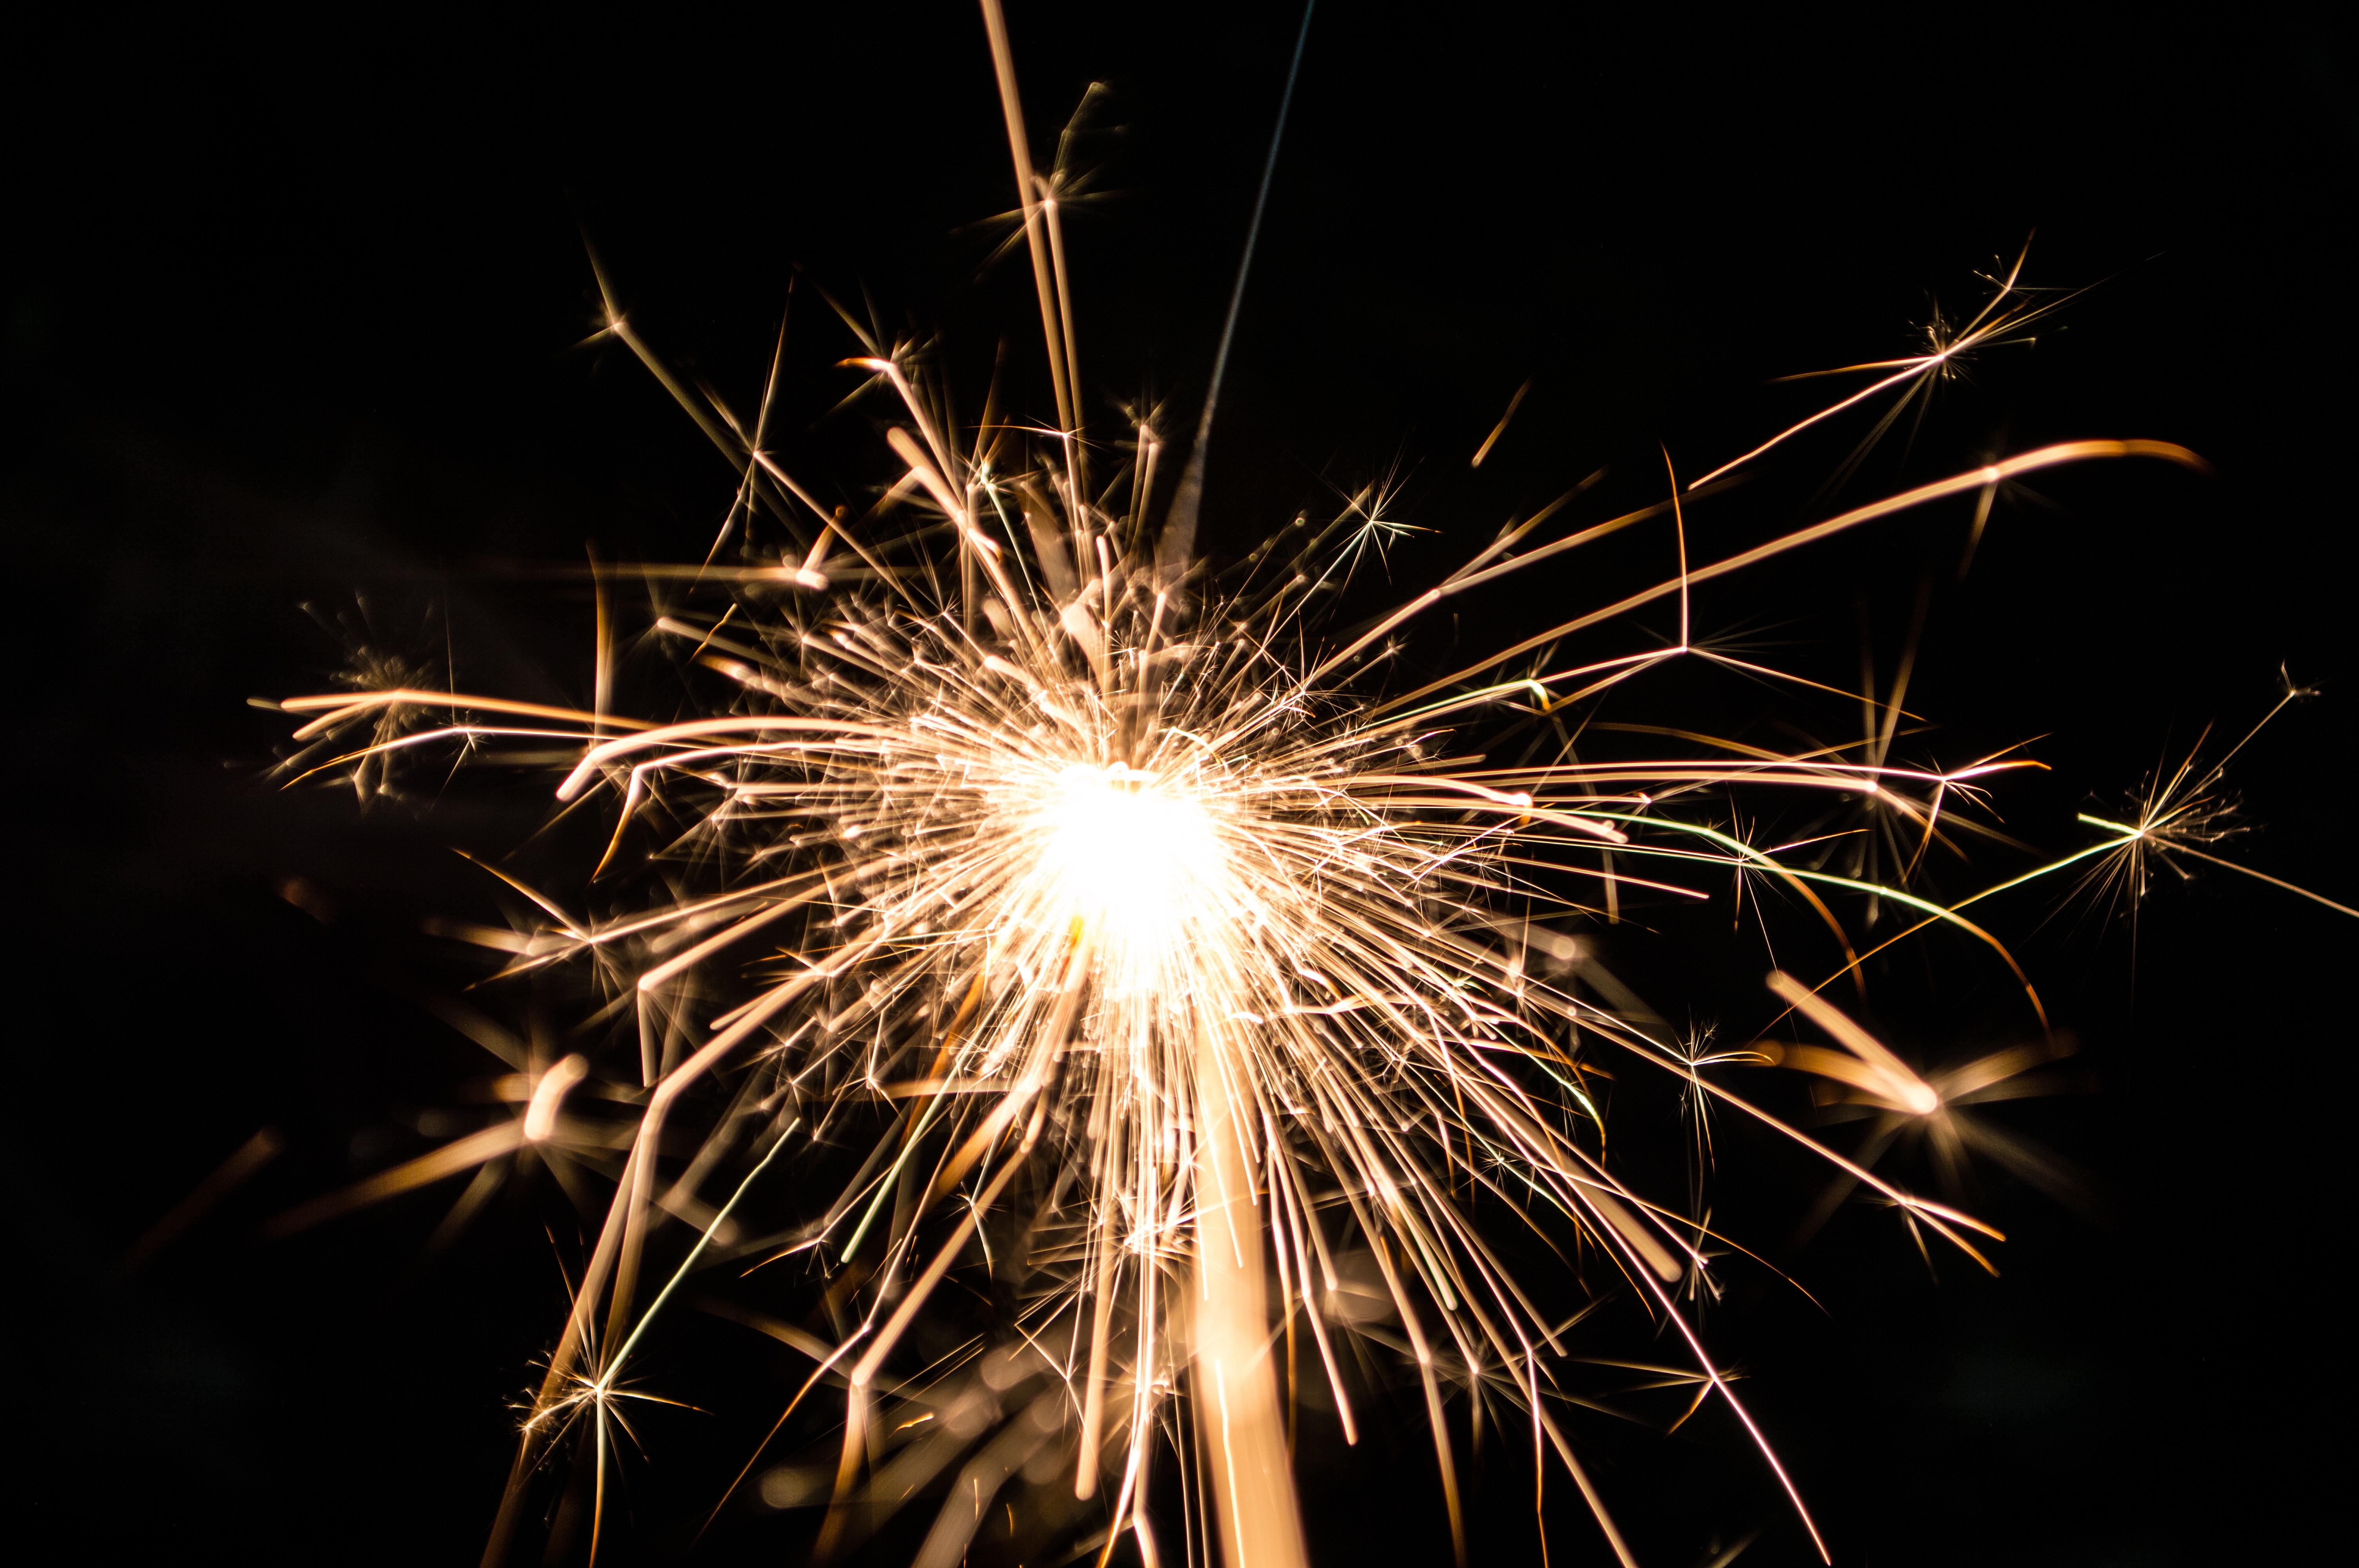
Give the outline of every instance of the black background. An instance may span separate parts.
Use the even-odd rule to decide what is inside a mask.
[[[748,401],[794,265],[897,330],[943,330],[946,361],[975,387],[1004,332],[1017,395],[1039,408],[1027,276],[968,228],[1009,204],[1006,148],[979,20],[954,6],[551,17],[533,27],[388,11],[278,24],[131,15],[11,49],[5,434],[17,941],[6,1118],[16,1526],[74,1536],[102,1559],[202,1545],[262,1560],[467,1560],[495,1500],[516,1399],[561,1299],[551,1251],[527,1218],[419,1264],[430,1196],[275,1248],[245,1240],[261,1216],[423,1143],[395,1128],[483,1062],[398,996],[399,930],[483,896],[443,850],[485,823],[356,810],[348,793],[278,796],[258,777],[283,725],[243,699],[316,687],[341,657],[303,602],[432,649],[448,615],[475,661],[533,695],[586,697],[590,618],[581,592],[484,567],[703,549],[730,480],[635,365],[595,347],[586,231],[645,332]],[[1316,22],[1223,406],[1205,535],[1227,550],[1397,463],[1404,515],[1440,533],[1395,561],[1400,581],[1603,463],[1636,494],[1668,449],[1691,472],[1803,406],[1773,375],[1907,351],[1934,300],[1951,316],[2035,230],[2034,282],[2098,284],[2033,345],[1993,353],[1855,488],[2079,435],[2154,436],[2201,450],[2213,476],[2125,464],[2053,476],[2003,507],[1962,586],[1962,514],[1905,520],[1698,607],[1824,679],[1854,679],[1864,600],[1886,672],[1919,578],[1938,581],[1916,700],[1944,757],[2032,736],[2055,769],[2009,826],[2060,844],[2080,805],[2119,806],[2159,757],[2266,708],[2282,664],[2324,694],[2278,720],[2236,773],[2255,826],[2234,855],[2349,901],[2350,529],[2347,232],[2359,129],[2345,43],[2299,16],[2240,6],[2193,27],[2142,10],[1739,23],[1704,7],[1628,22],[1335,6]],[[2350,926],[2316,905],[2212,871],[2163,885],[2137,928],[2027,900],[2007,915],[2101,1090],[2017,1121],[2097,1174],[2098,1217],[1998,1182],[1975,1198],[2011,1235],[1996,1281],[1926,1271],[1884,1222],[1838,1226],[1800,1265],[1829,1315],[1758,1302],[1724,1340],[1845,1563],[2157,1563],[2283,1558],[2335,1523]],[[1089,151],[1108,197],[1072,214],[1085,375],[1099,417],[1145,388],[1192,421],[1293,37],[1291,15],[1016,5],[1011,21],[1037,146],[1093,79],[1116,90]],[[1765,1522],[1754,1562],[1804,1560],[1766,1487],[1707,1429],[1612,1450],[1609,1479],[1654,1563],[1683,1565]],[[1306,1466],[1318,1561],[1439,1559],[1447,1549],[1427,1453],[1404,1404],[1397,1435]],[[126,1284],[108,1272],[133,1238],[263,1123],[291,1141],[271,1170]],[[1493,1448],[1477,1497],[1483,1560],[1535,1560],[1517,1459]],[[1802,483],[1727,503],[1723,543],[1790,524],[1858,427],[1789,459]],[[1525,583],[1462,631],[1485,646],[1581,589]],[[809,415],[827,407],[825,359],[852,350],[799,292]],[[1556,1561],[1603,1560],[1567,1496],[1550,1504]],[[1480,476],[1464,460],[1527,375],[1535,390]],[[713,1553],[777,1556],[788,1536],[722,1535]],[[292,876],[314,884],[324,924],[279,896]]]

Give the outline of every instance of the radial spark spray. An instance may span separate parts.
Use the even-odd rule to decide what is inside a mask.
[[[750,419],[668,368],[609,297],[604,330],[645,361],[732,463],[739,491],[704,563],[642,571],[670,587],[647,633],[691,678],[693,708],[632,714],[614,703],[606,611],[590,711],[383,683],[284,703],[305,719],[288,772],[379,787],[402,756],[455,748],[475,762],[567,753],[554,790],[565,811],[600,811],[604,850],[569,892],[507,880],[543,916],[530,930],[473,934],[506,956],[501,976],[578,976],[599,995],[571,1049],[515,1061],[512,1118],[286,1217],[282,1229],[472,1168],[594,1172],[603,1148],[626,1151],[523,1431],[490,1556],[501,1557],[551,1484],[585,1493],[594,1552],[646,1348],[696,1280],[808,1281],[816,1329],[706,1298],[811,1360],[770,1433],[825,1403],[843,1417],[832,1465],[779,1465],[766,1439],[714,1494],[820,1506],[819,1557],[842,1557],[922,1498],[936,1510],[915,1561],[958,1564],[1004,1492],[1024,1489],[1023,1549],[1280,1566],[1304,1558],[1287,1455],[1299,1379],[1316,1379],[1348,1442],[1363,1423],[1345,1335],[1392,1345],[1421,1390],[1452,1530],[1463,1541],[1449,1401],[1527,1432],[1537,1498],[1552,1465],[1580,1490],[1615,1554],[1633,1561],[1568,1429],[1582,1328],[1544,1310],[1504,1259],[1503,1226],[1603,1265],[1591,1290],[1627,1296],[1680,1348],[1674,1378],[1735,1413],[1816,1541],[1808,1510],[1693,1321],[1714,1265],[1703,1214],[1629,1183],[1607,1154],[1593,1075],[1611,1060],[1661,1073],[1720,1114],[1756,1119],[1888,1203],[1912,1232],[1982,1259],[1990,1227],[1785,1126],[1703,1073],[1710,1062],[1563,930],[1633,892],[1692,900],[1731,879],[1783,889],[1821,921],[1829,958],[1812,979],[1769,979],[1809,1043],[1756,1049],[1882,1119],[1874,1149],[1913,1128],[1954,1149],[1994,1148],[1971,1114],[2050,1059],[2046,1043],[1924,1076],[1826,997],[1864,961],[1839,905],[1870,898],[2011,969],[1995,935],[1896,875],[1855,877],[1738,832],[1705,798],[1869,797],[1921,855],[2015,759],[1930,771],[1890,763],[1889,741],[1786,754],[1690,734],[1620,760],[1563,744],[1507,764],[1479,754],[1479,731],[1506,716],[1560,723],[1678,661],[1783,679],[1690,636],[1690,594],[1751,566],[1951,496],[1988,507],[2010,480],[2071,461],[2191,456],[2157,441],[2071,441],[1973,469],[1705,561],[1689,558],[1686,509],[1784,436],[1621,515],[1585,515],[1577,486],[1356,635],[1332,635],[1319,616],[1338,573],[1398,526],[1373,497],[1214,574],[1191,557],[1209,411],[1163,514],[1164,441],[1151,419],[1107,432],[1082,420],[1058,200],[1067,171],[1030,168],[1004,26],[987,3],[1056,406],[1046,429],[999,411],[962,425],[916,350],[865,335],[846,367],[895,406],[867,514],[821,504],[765,441],[777,372]],[[1444,602],[1635,530],[1660,541],[1663,578],[1428,682],[1396,681],[1397,652]],[[2012,274],[1976,318],[1795,427],[1909,395],[2028,316]],[[942,1332],[946,1287],[973,1276],[1010,1292],[989,1333]],[[797,1170],[838,1175],[779,1232],[755,1228]],[[2116,837],[2055,863],[2173,848],[2158,829],[2101,824]],[[1632,616],[1675,613],[1677,640],[1630,650]]]

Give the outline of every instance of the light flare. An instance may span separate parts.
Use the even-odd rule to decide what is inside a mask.
[[[821,506],[765,443],[777,363],[751,422],[664,365],[600,283],[611,331],[688,411],[731,468],[732,510],[703,568],[648,567],[662,597],[637,652],[692,694],[635,715],[601,578],[596,697],[588,711],[434,690],[408,671],[282,706],[303,717],[288,776],[335,772],[380,791],[392,763],[443,742],[484,763],[563,752],[560,810],[612,809],[597,866],[565,897],[494,871],[538,911],[527,931],[474,931],[506,979],[573,974],[599,999],[579,1052],[521,1083],[524,1110],[288,1217],[284,1229],[462,1171],[529,1154],[570,1184],[597,1156],[614,1184],[529,1413],[486,1563],[507,1555],[552,1454],[586,1411],[599,1519],[625,1372],[687,1278],[722,1263],[764,1282],[802,1268],[828,1281],[806,1325],[727,1311],[814,1367],[714,1507],[717,1518],[818,1388],[843,1394],[841,1449],[827,1470],[772,1471],[755,1495],[825,1503],[816,1554],[839,1559],[918,1497],[942,1500],[918,1561],[956,1564],[1017,1479],[1090,1505],[1043,1509],[1038,1562],[1135,1546],[1156,1565],[1158,1477],[1232,1568],[1290,1568],[1306,1555],[1287,1461],[1301,1384],[1316,1380],[1348,1442],[1360,1435],[1345,1335],[1392,1346],[1422,1395],[1452,1531],[1464,1553],[1451,1404],[1482,1422],[1511,1410],[1572,1477],[1618,1561],[1633,1557],[1567,1431],[1590,1358],[1509,1266],[1501,1225],[1577,1260],[1691,1366],[1641,1368],[1733,1412],[1824,1556],[1817,1526],[1695,1320],[1714,1290],[1710,1208],[1650,1197],[1608,1147],[1596,1081],[1613,1059],[1807,1150],[1901,1217],[1980,1262],[1992,1228],[1872,1169],[1905,1125],[1952,1151],[1981,1136],[1957,1108],[2013,1094],[2056,1051],[2028,1045],[1922,1075],[1819,993],[1864,961],[1834,901],[1886,902],[2006,969],[2047,1037],[2031,981],[1965,905],[2107,849],[2158,841],[2160,823],[1951,903],[1905,884],[1831,872],[1810,839],[1762,849],[1722,803],[1864,796],[1928,841],[2016,762],[1897,766],[1887,715],[1862,760],[1837,747],[1783,752],[1662,726],[1567,725],[1597,698],[1674,661],[1811,688],[1693,636],[1697,589],[1915,508],[1975,496],[2067,461],[2193,456],[2159,441],[2074,440],[1993,461],[1690,565],[1687,528],[1717,478],[1884,390],[1914,394],[1971,346],[2028,323],[2010,273],[1991,307],[1928,355],[1852,368],[1890,374],[1687,485],[1666,465],[1666,499],[1556,534],[1587,480],[1356,635],[1326,633],[1323,605],[1396,524],[1367,496],[1217,577],[1191,559],[1202,434],[1161,532],[1150,521],[1163,438],[1147,418],[1101,447],[1084,430],[1055,175],[1032,169],[1003,18],[985,0],[1057,417],[1042,433],[993,416],[961,426],[915,349],[878,341],[841,310],[876,397],[893,399],[868,515]],[[1555,923],[1619,918],[1627,892],[1703,900],[1729,882],[1788,892],[1832,940],[1821,982],[1774,976],[1771,990],[1834,1042],[1704,1054]],[[1403,692],[1386,684],[1399,644],[1447,601],[1627,530],[1653,528],[1668,575]],[[1705,1071],[1783,1060],[1883,1119],[1854,1156],[1804,1133]],[[755,1189],[790,1148],[840,1181],[764,1232]],[[984,1278],[1013,1304],[978,1334],[936,1332],[953,1279]],[[1638,611],[1676,609],[1674,645],[1633,633]],[[1495,760],[1468,732],[1482,724],[1519,737]],[[611,1122],[566,1111],[595,1088]]]
[[[1766,851],[1678,808],[1712,792],[1871,795],[1919,822],[1973,803],[1998,762],[1942,771],[1719,743],[1612,758],[1560,751],[1506,766],[1455,752],[1452,729],[1543,695],[1548,714],[1679,657],[1770,675],[1690,643],[1478,684],[1503,658],[1382,702],[1361,695],[1394,633],[1451,593],[1564,553],[1484,551],[1460,574],[1332,653],[1313,639],[1317,598],[1365,532],[1356,508],[1301,542],[1303,566],[1261,588],[1199,583],[1180,617],[1141,523],[1076,497],[1062,439],[1028,468],[1003,436],[964,449],[898,351],[876,348],[907,418],[886,445],[950,527],[956,573],[927,559],[922,537],[866,539],[782,483],[772,514],[800,534],[816,522],[871,566],[832,572],[824,600],[656,616],[652,635],[729,694],[684,719],[582,712],[404,687],[289,700],[309,719],[289,775],[375,768],[421,747],[406,716],[430,709],[477,760],[569,733],[579,749],[557,797],[615,802],[601,877],[667,822],[646,863],[672,878],[667,903],[597,918],[500,872],[549,916],[542,930],[486,935],[511,978],[581,964],[636,1005],[640,1113],[616,1193],[533,1410],[492,1555],[505,1551],[539,1460],[589,1401],[603,1499],[608,1409],[636,1347],[788,1132],[717,1210],[697,1192],[765,1123],[840,1141],[860,1106],[886,1115],[884,1137],[851,1184],[769,1253],[842,1271],[832,1299],[864,1303],[812,1374],[847,1386],[847,1419],[818,1550],[840,1555],[870,1531],[889,1455],[955,1451],[942,1372],[896,1379],[935,1296],[964,1260],[1035,1281],[1017,1327],[1067,1395],[1014,1416],[1009,1464],[972,1460],[973,1509],[947,1507],[920,1556],[954,1563],[979,1526],[980,1500],[1052,1440],[1077,1498],[1112,1495],[1105,1530],[1153,1558],[1148,1459],[1168,1442],[1214,1506],[1207,1528],[1232,1568],[1301,1562],[1285,1411],[1306,1349],[1348,1436],[1358,1422],[1337,1338],[1396,1325],[1423,1392],[1453,1532],[1462,1537],[1449,1391],[1525,1409],[1629,1561],[1552,1408],[1575,1393],[1565,1343],[1476,1222],[1480,1206],[1586,1249],[1696,1357],[1695,1395],[1728,1404],[1817,1538],[1802,1500],[1680,1304],[1712,1293],[1702,1223],[1638,1192],[1606,1159],[1585,1075],[1616,1050],[1811,1148],[1920,1229],[1980,1260],[1973,1221],[1807,1139],[1728,1089],[1578,944],[1541,924],[1644,890],[1697,898],[1687,873],[1725,869],[1795,889],[1842,935],[1817,889],[1886,898],[2004,956],[1995,937],[1934,900],[1818,869],[1803,846]],[[559,1115],[579,1054],[535,1079],[523,1115],[291,1217],[298,1223],[529,1148],[559,1162],[591,1135]],[[1700,583],[1984,482],[1980,471],[1838,515],[1680,576],[1557,628],[1551,645],[1668,598]],[[1788,998],[1847,1047],[1790,1061],[1920,1117],[1935,1089],[1799,985]],[[659,1175],[669,1122],[718,1083],[729,1103],[685,1171]],[[643,1306],[638,1277],[668,1217],[703,1215],[690,1256]],[[2080,442],[2009,460],[2008,473],[2092,458],[2178,454],[2154,442]],[[1575,529],[1566,548],[1648,518],[1685,530],[1680,507]],[[734,973],[753,994],[714,1014],[702,1000]],[[1373,1295],[1345,1311],[1337,1286],[1356,1267]],[[777,459],[732,448],[755,488]],[[994,1239],[1013,1205],[1029,1228]],[[745,427],[706,408],[708,432]]]
[[[1100,944],[1108,996],[1124,999],[1189,986],[1191,971],[1185,956],[1196,945],[1220,939],[1244,904],[1208,804],[1193,792],[1118,762],[1108,764],[1070,763],[1040,786],[1038,801],[1019,800],[999,806],[1040,839],[1032,872],[1020,875],[1013,898],[1044,911],[1047,919],[1026,921],[1051,933],[1063,924],[1083,928]]]

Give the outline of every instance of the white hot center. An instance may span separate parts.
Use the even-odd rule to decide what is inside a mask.
[[[1058,894],[1130,981],[1150,981],[1153,969],[1179,956],[1170,950],[1186,938],[1191,914],[1201,904],[1221,863],[1222,846],[1201,802],[1148,774],[1117,763],[1108,767],[1075,763],[1057,776],[1048,806],[1044,871]]]

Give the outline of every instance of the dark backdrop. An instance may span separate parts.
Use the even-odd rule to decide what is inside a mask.
[[[203,1546],[269,1561],[465,1561],[491,1512],[517,1399],[560,1300],[551,1251],[527,1221],[420,1262],[430,1196],[276,1247],[247,1240],[261,1216],[414,1148],[419,1111],[481,1062],[403,996],[416,919],[483,898],[444,844],[476,826],[274,792],[258,775],[284,726],[244,699],[315,687],[341,655],[324,618],[578,702],[588,687],[589,611],[578,587],[502,575],[499,565],[702,550],[730,481],[636,366],[596,347],[586,232],[648,335],[748,398],[795,266],[895,329],[934,330],[972,388],[1005,331],[1017,397],[1041,408],[1024,268],[985,265],[1010,181],[981,25],[961,5],[551,16],[534,26],[389,11],[264,21],[127,13],[11,49],[4,376],[16,947],[6,1118],[16,1527],[78,1537],[101,1559]],[[1663,443],[1692,472],[1801,406],[1773,375],[1905,351],[1934,306],[1953,316],[2032,234],[2035,282],[2095,287],[2027,346],[1989,355],[1844,492],[2079,434],[2161,437],[2202,451],[2212,477],[2125,465],[2056,476],[2004,507],[1962,586],[1962,514],[1907,521],[1698,607],[1821,676],[1856,678],[1861,605],[1887,673],[1917,580],[1937,582],[1917,695],[1940,755],[2034,736],[2057,773],[2022,796],[2015,827],[2062,843],[2078,806],[2119,805],[2159,758],[2266,708],[2283,665],[2324,694],[2280,719],[2238,772],[2252,826],[2236,856],[2349,901],[2359,885],[2344,823],[2351,727],[2348,224],[2359,129],[2344,41],[2294,15],[2239,5],[2198,26],[2132,9],[1737,23],[1708,6],[1617,19],[1332,5],[1316,23],[1237,345],[1206,514],[1220,551],[1395,466],[1443,554],[1600,465],[1642,488]],[[2281,1558],[2332,1521],[2340,1426],[2333,1259],[2343,1197],[2351,925],[2312,904],[2214,871],[2161,883],[2137,927],[2029,900],[2008,913],[2100,1091],[2017,1122],[2096,1174],[2097,1215],[1993,1182],[1975,1199],[2012,1234],[1996,1281],[1926,1271],[1882,1223],[1838,1227],[1798,1265],[1828,1314],[1758,1302],[1724,1337],[1846,1563],[2159,1563]],[[1094,79],[1114,88],[1085,150],[1103,199],[1073,212],[1085,378],[1094,398],[1169,396],[1175,429],[1193,419],[1292,38],[1286,13],[1015,5],[1011,20],[1038,145]],[[1756,1562],[1803,1560],[1766,1487],[1707,1429],[1614,1450],[1608,1481],[1657,1563],[1680,1568],[1767,1521]],[[1446,1552],[1429,1459],[1404,1406],[1399,1435],[1309,1467],[1320,1562]],[[257,1126],[288,1152],[125,1282],[122,1251]],[[1485,1559],[1533,1559],[1516,1458],[1494,1448],[1477,1494]],[[1857,427],[1789,460],[1807,483],[1730,502],[1723,540],[1799,517]],[[1481,609],[1485,641],[1582,589],[1529,582]],[[797,295],[813,411],[845,341]],[[1464,462],[1525,377],[1535,388],[1482,475]],[[1553,1509],[1556,1560],[1603,1560],[1566,1497]],[[745,1532],[715,1553],[774,1557],[789,1537]]]

